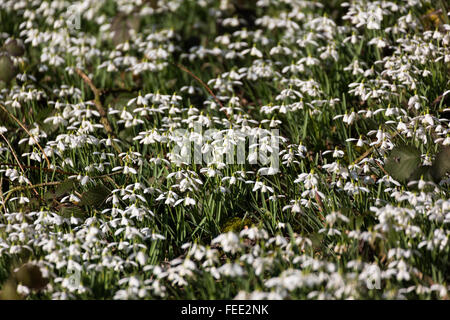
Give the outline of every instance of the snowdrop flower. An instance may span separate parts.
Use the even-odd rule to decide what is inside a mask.
[[[314,173],[314,170],[313,170],[309,173],[304,173],[300,174],[296,180],[294,180],[294,183],[298,183],[303,182],[306,189],[310,189],[318,186],[318,178],[317,174]]]
[[[260,181],[256,181],[252,190],[254,192],[260,190],[260,192],[264,193],[268,191],[271,193],[275,192],[274,191],[273,188],[266,185],[265,184],[265,183]]]
[[[284,206],[282,210],[284,211],[290,209],[294,213],[303,213],[303,210],[302,210],[300,201],[296,200],[291,200],[290,203],[292,204]]]
[[[239,277],[244,275],[245,274],[244,270],[239,264],[235,263],[228,263],[223,265],[218,269],[219,273],[225,276],[234,277]]]
[[[211,244],[220,244],[220,245],[225,252],[230,252],[234,254],[234,253],[238,252],[241,248],[241,246],[239,238],[236,234],[232,232],[227,232],[229,233],[225,233],[221,234],[212,240]]]

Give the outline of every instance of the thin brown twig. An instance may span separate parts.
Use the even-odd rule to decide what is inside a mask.
[[[2,204],[4,212],[5,214],[6,212],[6,204],[5,200],[3,196],[2,183],[3,185],[3,176],[0,176],[0,197]]]
[[[51,168],[51,164],[48,158],[43,149],[37,140],[29,131],[20,121],[19,119],[18,119],[11,113],[1,104],[0,103],[0,108],[4,110],[9,116],[15,120],[34,141],[35,142],[42,153],[46,161],[49,168]]]
[[[107,114],[100,100],[101,92],[93,83],[91,79],[81,70],[81,69],[77,68],[75,70],[77,73],[90,88],[94,94],[94,103],[100,115],[101,119],[101,121],[107,133],[111,135],[112,136],[114,136],[114,131],[113,133],[112,127],[107,118]]]
[[[436,105],[441,103],[441,101],[447,96],[443,94],[442,94],[438,96],[432,103],[433,106],[437,106]]]
[[[375,162],[378,167],[382,170],[384,174],[390,176],[384,168],[375,160],[374,162]]]
[[[205,83],[198,77],[192,72],[188,69],[182,65],[177,63],[174,63],[176,66],[182,70],[190,75],[203,86],[222,108],[224,108],[223,104],[221,102],[218,98],[209,87],[206,83]],[[229,119],[229,116],[227,112],[225,112],[226,115]]]
[[[323,207],[323,203],[318,193],[319,192],[315,192],[315,198],[319,206],[319,210],[322,214],[324,210]]]
[[[25,171],[23,166],[20,162],[20,161],[17,156],[14,150],[5,136],[1,133],[0,134],[0,135],[6,142],[15,160],[16,160],[17,164],[21,170],[23,175],[25,175]],[[34,193],[39,197],[39,193],[33,188]],[[32,186],[32,184],[27,178],[28,184]]]
[[[8,146],[13,156],[17,163],[18,164],[14,166],[18,166],[21,170],[24,175],[25,173],[23,166],[20,162],[14,150],[5,136],[1,133],[0,132],[0,136],[4,139]]]
[[[116,136],[109,121],[107,117],[107,113],[103,107],[100,97],[102,93],[93,83],[91,79],[80,69],[76,68],[75,70],[77,73],[90,88],[94,94],[94,103],[100,115],[100,120],[103,125],[105,130],[110,137],[115,138]],[[121,151],[113,139],[112,145],[117,152],[121,154]],[[122,160],[119,158],[120,163],[122,164]]]
[[[442,9],[439,9],[435,10],[426,14],[422,15],[422,19],[433,16],[434,15],[438,16],[438,17],[440,20],[439,15],[442,14]]]
[[[77,173],[64,171],[59,169],[47,168],[43,168],[35,166],[22,165],[23,168],[28,169],[43,171],[50,172],[54,172],[59,173],[65,175],[77,175]],[[0,166],[19,166],[18,164],[10,163],[0,163]]]
[[[10,197],[13,192],[37,188],[39,187],[54,186],[63,183],[63,181],[53,181],[51,182],[47,182],[33,185],[25,186],[20,186],[10,189],[6,194],[6,199],[5,197],[4,203],[6,203]],[[91,177],[91,179],[104,179],[109,181],[114,184],[117,188],[119,187],[111,177],[111,176],[116,175],[122,173],[120,172],[115,172],[111,173],[97,176]]]
[[[377,147],[382,144],[381,143],[379,144],[375,146],[375,145],[370,148],[363,153],[359,158],[354,161],[354,163],[358,163],[372,152],[374,151],[375,147]],[[397,136],[399,132],[396,132],[389,138],[392,139]]]
[[[62,183],[61,181],[56,181],[52,182],[49,182],[32,185],[26,186],[20,186],[13,188],[7,192],[5,199],[5,203],[7,202],[10,197],[14,192],[19,191],[31,189],[34,189],[40,187],[51,186],[58,185]]]

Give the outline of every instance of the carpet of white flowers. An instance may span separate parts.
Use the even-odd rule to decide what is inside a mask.
[[[0,298],[7,299],[447,299],[450,286],[450,130],[450,6],[446,0],[349,1],[253,0],[0,0]],[[191,143],[202,141],[201,153],[212,155],[211,161],[186,161],[175,150],[182,145],[176,133],[183,129]],[[257,138],[255,143],[246,142],[246,162],[231,162],[225,156],[244,136]],[[257,160],[258,149],[280,160],[276,169]],[[220,134],[209,140],[199,134],[198,130],[216,129]],[[270,144],[269,133],[280,142],[276,149]]]

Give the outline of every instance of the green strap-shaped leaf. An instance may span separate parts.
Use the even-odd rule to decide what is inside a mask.
[[[409,181],[412,176],[419,168],[421,164],[421,155],[420,151],[416,148],[412,146],[402,145],[404,146],[398,146],[394,148],[386,161],[385,166],[385,170],[396,180],[403,183]]]
[[[19,39],[10,39],[4,44],[3,48],[12,56],[18,57],[23,56],[23,55],[25,52],[25,47],[23,41]]]
[[[431,173],[435,181],[438,182],[445,176],[445,174],[450,172],[450,146],[445,146],[437,155],[432,167]]]
[[[115,46],[119,44],[127,41],[131,39],[130,31],[133,30],[138,31],[140,24],[140,18],[137,16],[127,16],[123,14],[118,14],[113,20],[111,25],[111,29],[113,32],[113,42]]]
[[[66,218],[76,217],[77,218],[83,218],[86,216],[86,212],[81,208],[77,206],[63,206],[60,210],[59,214],[63,217]]]
[[[0,81],[2,81],[6,83],[8,83],[15,78],[18,72],[18,71],[10,57],[8,53],[0,52]]]
[[[97,207],[101,206],[105,202],[107,198],[110,194],[110,190],[103,185],[99,184],[98,184],[82,194],[80,205],[92,206]]]
[[[55,192],[55,196],[58,197],[59,197],[71,192],[74,188],[75,187],[75,183],[73,179],[67,179],[64,181],[56,187]]]

